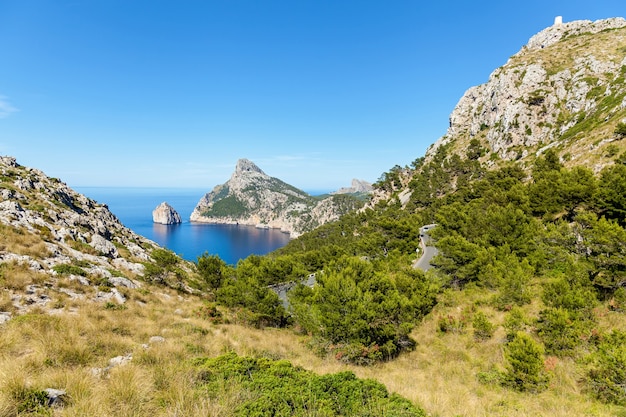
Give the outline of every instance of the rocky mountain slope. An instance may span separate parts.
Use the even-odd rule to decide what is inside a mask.
[[[71,298],[89,298],[95,301],[125,302],[125,297],[118,288],[139,288],[145,280],[155,278],[164,282],[168,280],[167,273],[150,274],[159,268],[152,256],[153,251],[160,249],[156,243],[136,234],[122,224],[106,207],[76,192],[58,179],[48,177],[39,170],[21,166],[11,157],[0,157],[0,279],[7,292],[2,294],[7,303],[1,309],[5,318],[10,317],[12,311],[22,313],[37,307],[45,309],[51,298],[51,293],[61,293]],[[23,285],[6,285],[7,281],[15,279],[19,271],[39,277],[39,283],[31,282],[24,293]],[[69,289],[62,284],[66,279],[76,284],[77,289]],[[191,273],[193,268],[181,261],[181,269]],[[191,290],[185,282],[176,282],[178,288]]]
[[[212,223],[252,225],[259,227],[277,228],[295,237],[320,225],[336,219],[343,214],[362,205],[359,200],[349,195],[335,195],[322,199],[316,198],[280,180],[266,174],[252,162],[246,159],[240,159],[232,176],[226,183],[216,186],[212,191],[201,198],[191,215],[191,221]]]
[[[626,121],[626,21],[621,17],[592,22],[588,21],[558,22],[530,38],[529,42],[504,65],[493,72],[486,83],[467,90],[451,114],[449,130],[427,152],[426,159],[430,160],[441,147],[446,146],[447,155],[457,154],[463,158],[470,156],[490,166],[497,166],[504,161],[516,160],[528,168],[536,156],[548,148],[554,149],[566,166],[584,165],[597,172],[604,166],[611,163],[615,155],[626,148],[619,126]]]

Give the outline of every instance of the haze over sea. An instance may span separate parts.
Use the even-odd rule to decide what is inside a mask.
[[[74,187],[77,191],[98,202],[107,205],[123,224],[138,234],[142,235],[171,250],[188,260],[194,261],[205,252],[219,256],[227,263],[234,264],[252,254],[263,255],[283,246],[290,240],[289,235],[274,229],[260,229],[252,226],[220,225],[193,223],[189,221],[190,215],[199,200],[207,191],[206,189],[172,188]],[[181,216],[183,223],[178,225],[163,225],[153,223],[152,212],[162,201],[167,201]]]

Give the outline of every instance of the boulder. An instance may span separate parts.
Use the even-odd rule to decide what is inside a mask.
[[[157,206],[152,213],[153,217],[153,222],[168,225],[181,223],[181,218],[174,208],[167,203],[168,202],[164,202]]]

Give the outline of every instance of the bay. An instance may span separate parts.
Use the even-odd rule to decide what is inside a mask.
[[[98,202],[107,205],[111,211],[126,227],[189,260],[194,261],[205,252],[218,256],[226,262],[233,265],[252,254],[264,255],[289,243],[289,235],[274,229],[261,229],[253,226],[233,225],[218,225],[190,222],[189,218],[195,206],[206,191],[202,189],[178,188],[74,187],[77,191]],[[152,211],[165,200],[181,215],[183,223],[176,225],[165,225],[152,223]]]

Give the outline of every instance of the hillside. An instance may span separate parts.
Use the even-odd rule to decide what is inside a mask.
[[[420,391],[414,398],[434,415],[573,416],[625,414],[626,324],[626,228],[626,116],[624,76],[626,69],[626,23],[622,18],[595,22],[580,21],[553,26],[532,37],[524,48],[490,76],[488,83],[469,89],[451,114],[449,132],[409,167],[395,166],[379,178],[373,200],[362,210],[305,234],[277,252],[278,256],[295,258],[310,270],[323,269],[313,290],[299,287],[291,297],[296,323],[313,336],[315,348],[343,361],[360,363],[388,358],[383,368],[390,373],[397,371],[392,362],[401,362]],[[439,252],[427,273],[410,268],[419,247],[419,227],[436,222],[437,226],[429,233]]]
[[[240,158],[231,177],[226,183],[219,185],[200,199],[191,216],[191,221],[224,224],[239,224],[263,227],[277,228],[295,237],[320,225],[337,219],[342,215],[361,206],[361,201],[347,192],[319,199],[278,179],[267,175],[251,161]],[[362,193],[363,188],[358,188],[353,193]]]

